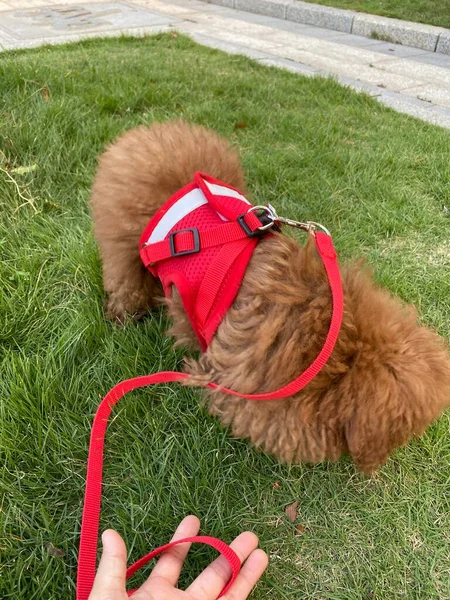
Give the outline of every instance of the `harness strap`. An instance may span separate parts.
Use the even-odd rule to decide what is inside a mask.
[[[184,230],[176,231],[167,238],[161,241],[145,245],[140,249],[140,255],[145,267],[178,255],[189,254],[197,252],[204,249],[226,244],[251,237],[260,233],[261,222],[254,213],[246,213],[240,217],[241,221],[230,221],[206,231],[200,232],[196,229],[191,228]]]
[[[196,319],[202,333],[209,345],[209,337],[205,333],[210,315],[214,315],[213,309],[217,302],[218,297],[218,293],[227,277],[228,279],[228,285],[239,285],[242,278],[240,273],[236,274],[235,270],[235,264],[238,258],[246,249],[249,243],[248,239],[235,241],[223,247],[212,261],[208,267],[198,290],[195,307]],[[251,247],[247,251],[253,252],[256,243],[256,239],[253,245],[250,241]],[[218,316],[221,320],[223,316],[221,312]],[[241,268],[245,270],[246,267],[245,263]],[[230,271],[233,275],[230,282]]]
[[[189,378],[189,374],[169,371],[138,377],[121,382],[111,389],[102,401],[95,415],[91,435],[89,451],[84,505],[81,530],[77,584],[77,600],[88,600],[93,584],[95,576],[101,501],[104,443],[108,419],[115,404],[128,392],[141,387],[168,382],[181,382]],[[315,232],[316,247],[325,267],[332,294],[332,314],[329,330],[322,350],[313,362],[300,376],[280,389],[271,392],[259,394],[243,394],[211,382],[205,386],[234,396],[251,400],[271,400],[284,398],[294,395],[308,384],[321,370],[331,355],[337,339],[343,316],[344,300],[341,279],[335,250],[330,236],[321,232]],[[237,577],[240,569],[240,561],[235,552],[223,542],[214,538],[197,536],[165,545],[147,555],[129,568],[126,574],[128,578],[155,556],[177,544],[187,541],[192,542],[207,543],[223,554],[229,563],[232,570],[231,578],[220,595],[225,594]]]

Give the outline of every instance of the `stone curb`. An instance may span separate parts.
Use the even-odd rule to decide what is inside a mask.
[[[205,2],[244,11],[334,30],[338,31],[413,47],[428,51],[450,54],[450,29],[362,13],[304,2],[300,0],[201,0]]]

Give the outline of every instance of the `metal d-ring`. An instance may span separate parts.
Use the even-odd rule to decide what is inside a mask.
[[[277,224],[285,225],[305,231],[314,234],[314,231],[318,228],[331,237],[330,231],[320,223],[312,221],[301,222],[291,219],[279,216],[272,205],[268,204],[267,206],[261,205],[252,206],[248,211],[248,213],[252,212],[261,211],[266,214],[270,221],[270,222],[258,228],[259,231],[265,231]]]
[[[275,211],[271,205],[266,206],[262,205],[255,205],[250,208],[247,212],[247,214],[252,212],[261,211],[266,214],[270,220],[268,224],[262,225],[257,229],[260,231],[264,231],[269,229],[275,225],[276,220],[278,220],[278,217]]]

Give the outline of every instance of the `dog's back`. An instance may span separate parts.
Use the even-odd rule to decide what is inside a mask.
[[[203,171],[224,182],[245,192],[245,183],[238,154],[225,140],[215,133],[195,125],[189,125],[182,121],[172,121],[162,124],[156,123],[149,127],[142,126],[126,133],[112,144],[99,159],[99,165],[93,186],[91,203],[95,236],[99,245],[102,259],[104,288],[108,294],[107,307],[109,317],[122,321],[125,314],[140,315],[153,305],[160,292],[158,285],[142,264],[138,250],[138,240],[147,223],[161,205],[178,190],[191,181],[195,171]]]

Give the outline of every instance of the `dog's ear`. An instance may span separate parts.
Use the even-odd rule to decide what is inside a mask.
[[[423,327],[417,327],[400,343],[393,342],[389,352],[369,352],[354,365],[347,384],[347,397],[353,398],[351,407],[347,406],[348,420],[344,427],[348,449],[359,469],[366,473],[371,473],[384,463],[392,450],[407,443],[411,438],[422,435],[427,427],[434,421],[449,404],[450,396],[450,364],[445,346],[441,342],[436,334]]]
[[[369,381],[364,381],[363,374],[360,381],[357,402],[353,415],[344,428],[348,449],[358,469],[366,474],[370,474],[385,463],[390,453],[393,449],[406,443],[414,433],[412,427],[412,415],[407,414],[406,406],[408,401],[407,397],[400,398],[405,392],[394,379],[394,374],[378,372],[378,382],[371,377]]]

